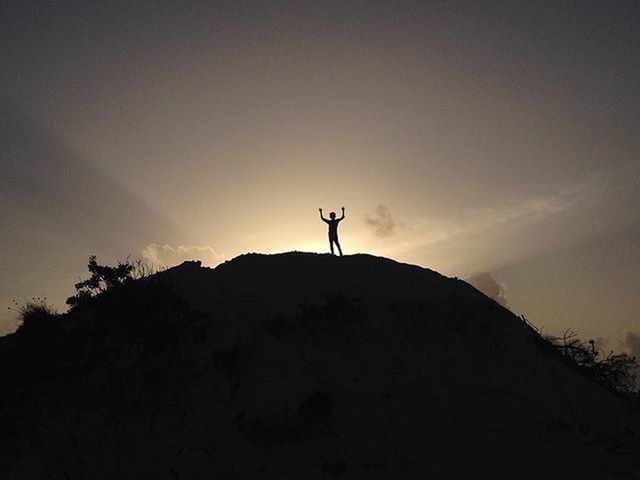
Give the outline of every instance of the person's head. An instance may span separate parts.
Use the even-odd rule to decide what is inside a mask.
[[[335,212],[331,212],[330,214],[330,218],[333,219],[337,218],[336,217],[336,213]]]

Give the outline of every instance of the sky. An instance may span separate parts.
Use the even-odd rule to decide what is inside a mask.
[[[633,1],[240,2],[68,2],[4,1],[0,5],[0,245],[0,333],[16,327],[12,302],[40,295],[62,312],[75,282],[84,276],[89,254],[108,264],[129,256],[167,267],[197,257],[210,266],[245,252],[328,251],[326,225],[319,220],[318,209],[347,213],[339,232],[344,253],[371,253],[430,268],[452,277],[488,279],[501,302],[550,334],[570,329],[624,349],[640,331],[640,263],[639,242],[640,120],[640,3]]]

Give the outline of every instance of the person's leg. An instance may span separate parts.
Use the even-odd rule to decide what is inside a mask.
[[[338,238],[337,240],[336,238],[335,243],[338,249],[339,253],[340,256],[344,256],[343,255],[340,244],[339,243]]]
[[[330,249],[332,255],[334,255],[334,250],[333,241],[334,241],[332,237],[329,237]]]

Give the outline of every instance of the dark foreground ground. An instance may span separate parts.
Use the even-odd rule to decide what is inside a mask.
[[[175,288],[184,301],[154,295],[165,290],[148,285],[142,298],[123,297],[118,304],[59,317],[44,338],[17,334],[1,338],[0,477],[4,479],[292,479],[543,478],[602,479],[640,478],[640,419],[627,398],[613,393],[568,365],[521,320],[462,281],[446,278],[433,271],[365,255],[337,258],[326,255],[291,253],[278,255],[244,255],[211,270],[190,262],[157,275],[153,282]]]

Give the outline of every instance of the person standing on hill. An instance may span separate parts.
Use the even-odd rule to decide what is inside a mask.
[[[321,220],[328,224],[329,228],[328,232],[331,254],[334,255],[334,244],[337,246],[340,256],[343,256],[342,252],[341,247],[339,243],[338,236],[338,226],[339,222],[345,218],[345,207],[342,207],[342,215],[340,218],[336,218],[336,213],[332,211],[329,215],[329,219],[324,218],[322,208],[319,209],[320,215]]]

